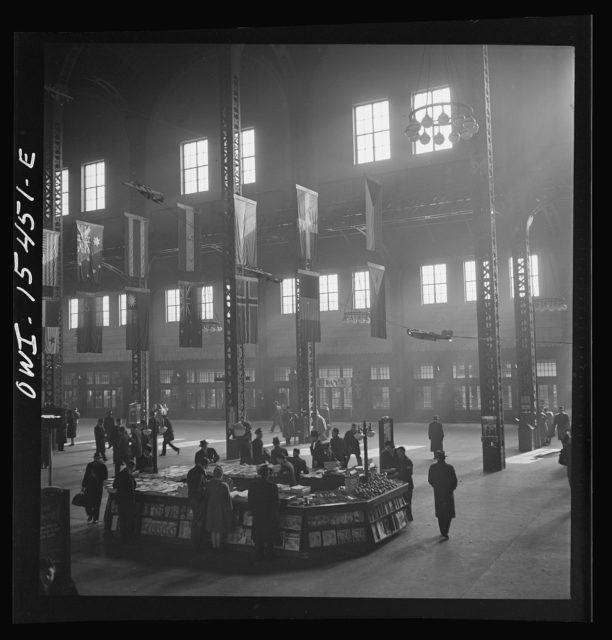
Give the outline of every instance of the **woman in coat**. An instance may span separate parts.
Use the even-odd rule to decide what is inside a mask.
[[[85,498],[85,509],[88,516],[88,523],[93,522],[94,524],[98,522],[101,502],[102,501],[104,481],[108,478],[108,472],[105,464],[101,461],[102,457],[97,450],[94,456],[94,460],[87,465],[82,482],[82,488]]]
[[[234,526],[232,504],[229,487],[226,483],[222,481],[223,473],[221,467],[215,467],[212,479],[207,483],[206,492],[207,496],[205,526],[206,530],[211,534],[211,538],[213,549],[220,550],[223,536],[232,530]]]
[[[253,515],[252,535],[257,559],[267,558],[272,559],[274,544],[278,541],[280,528],[278,486],[268,479],[269,469],[267,465],[262,465],[258,471],[260,477],[251,483],[248,490],[248,507]]]

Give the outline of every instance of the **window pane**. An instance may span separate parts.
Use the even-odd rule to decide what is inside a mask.
[[[357,135],[372,132],[372,105],[370,104],[355,107],[355,126]]]
[[[182,160],[182,193],[187,194],[204,191],[208,191],[208,142],[206,138],[201,140],[183,143],[181,146]]]
[[[390,135],[389,131],[384,131],[382,132],[378,132],[374,134],[375,156],[376,161],[390,158]]]
[[[381,101],[373,104],[373,115],[374,125],[373,127],[374,131],[380,131],[389,129],[389,105],[388,101]]]

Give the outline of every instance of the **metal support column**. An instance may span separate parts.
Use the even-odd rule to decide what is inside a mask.
[[[505,451],[503,415],[500,338],[498,304],[498,273],[494,194],[493,165],[488,60],[488,49],[485,44],[482,49],[484,72],[484,104],[486,123],[486,138],[482,134],[474,136],[472,160],[473,186],[472,195],[476,233],[477,324],[478,331],[483,461],[483,468],[486,473],[505,469]]]
[[[243,45],[227,45],[220,55],[221,110],[221,148],[222,170],[223,211],[225,222],[225,240],[223,274],[223,309],[225,384],[226,449],[228,458],[236,456],[237,451],[236,442],[230,439],[230,427],[240,416],[240,397],[244,398],[244,391],[240,392],[240,381],[244,385],[244,362],[242,358],[242,372],[240,376],[239,368],[237,333],[236,280],[235,218],[234,195],[241,193],[240,138],[240,85],[239,64]]]
[[[297,390],[297,411],[302,429],[299,439],[300,443],[306,441],[310,432],[310,426],[315,427],[314,417],[316,413],[316,380],[315,355],[315,343],[310,341],[303,341],[303,332],[300,319],[301,294],[299,274],[296,273],[295,283],[296,307],[296,358]],[[311,270],[311,261],[306,261],[304,266],[306,270]]]
[[[517,375],[519,404],[518,408],[519,420],[519,450],[524,453],[542,445],[540,441],[538,425],[538,404],[535,341],[535,325],[533,301],[531,289],[529,255],[529,230],[534,217],[532,212],[524,224],[516,229],[513,254],[513,276]]]

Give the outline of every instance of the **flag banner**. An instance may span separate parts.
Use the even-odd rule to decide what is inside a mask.
[[[98,283],[100,282],[103,245],[103,233],[104,227],[101,225],[80,221],[76,221],[77,239],[77,272],[79,281],[92,281]]]
[[[44,297],[42,307],[42,326],[47,327],[60,327],[60,300],[52,300]]]
[[[126,219],[125,228],[125,272],[128,277],[141,278],[146,278],[148,271],[148,241],[149,221],[148,219],[125,212],[124,215]]]
[[[200,216],[192,207],[179,203],[177,205],[179,209],[178,216],[178,270],[185,272],[193,272],[199,270],[200,234],[201,230],[200,221]]]
[[[102,323],[97,311],[98,299],[94,294],[82,293],[79,298],[78,305],[77,347],[77,353],[102,353]]]
[[[179,347],[193,347],[202,348],[202,343],[201,296],[201,285],[197,285],[189,282],[179,281],[180,308],[179,331]]]
[[[55,355],[59,353],[59,327],[54,326],[52,327],[44,327],[44,353],[46,354]]]
[[[301,328],[300,333],[300,340],[307,342],[320,342],[321,338],[320,321],[319,274],[312,272],[298,269],[297,273],[297,277],[299,281],[299,298],[297,309]]]
[[[57,272],[58,268],[59,248],[59,232],[47,229],[43,229],[42,251],[43,259],[43,286],[58,286]]]
[[[257,245],[256,222],[256,202],[238,195],[234,195],[235,223],[236,263],[240,265],[257,266]]]
[[[147,289],[142,289],[126,287],[125,291],[126,297],[126,350],[137,351],[149,351],[149,323],[150,301],[150,291]]]
[[[366,249],[370,251],[378,251],[382,249],[382,184],[372,178],[366,176],[365,181],[365,202],[366,224]]]
[[[368,266],[370,283],[370,312],[371,336],[385,339],[387,338],[386,325],[385,279],[384,281],[385,271],[384,266],[368,262]]]
[[[297,195],[298,221],[298,227],[300,242],[300,255],[302,259],[307,260],[314,264],[316,257],[316,241],[318,230],[318,193],[296,184]]]
[[[237,330],[237,339],[239,344],[256,344],[258,335],[257,313],[258,307],[258,282],[257,278],[236,275]]]

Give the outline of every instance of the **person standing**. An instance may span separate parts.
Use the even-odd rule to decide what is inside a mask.
[[[201,458],[194,466],[187,474],[188,500],[192,510],[193,518],[192,541],[197,547],[202,543],[206,508],[206,491],[207,479],[205,470],[208,463],[207,459]]]
[[[281,453],[279,459],[280,469],[278,473],[278,479],[279,483],[283,484],[287,484],[290,486],[295,486],[296,482],[296,476],[295,471],[293,465],[289,462],[287,454]]]
[[[105,443],[106,439],[106,433],[104,429],[103,422],[103,418],[98,418],[97,423],[94,428],[94,435],[96,447],[96,453],[99,453],[102,460],[107,461],[107,458],[105,452],[106,447]]]
[[[323,403],[319,409],[318,410],[320,414],[324,419],[326,423],[328,431],[331,426],[331,415],[330,411],[329,406],[327,403]]]
[[[85,498],[85,508],[88,518],[87,522],[96,524],[98,522],[100,509],[103,493],[104,481],[108,479],[108,471],[106,466],[101,460],[102,456],[97,450],[93,457],[93,461],[87,464],[82,481],[82,488]]]
[[[136,423],[133,423],[130,427],[130,433],[129,438],[130,450],[131,458],[136,462],[142,453],[142,434]]]
[[[330,448],[332,459],[338,461],[340,464],[341,468],[345,468],[347,463],[347,458],[346,454],[345,443],[339,436],[339,428],[332,428],[332,436],[330,440]]]
[[[457,479],[454,467],[445,462],[446,455],[443,450],[437,450],[434,454],[436,462],[431,465],[428,474],[428,482],[434,488],[435,515],[438,520],[440,532],[444,540],[450,539],[448,533],[450,527],[451,519],[455,517],[454,491],[457,486]]]
[[[176,447],[172,444],[175,438],[173,428],[171,423],[166,416],[163,420],[163,425],[165,428],[163,435],[162,449],[161,456],[166,456],[166,447],[168,446],[172,448],[178,455],[180,452],[180,448]]]
[[[553,430],[556,429],[558,440],[562,442],[567,432],[570,428],[570,422],[568,414],[564,410],[564,406],[559,406],[558,413],[554,417],[553,426]]]
[[[289,407],[287,407],[283,410],[282,417],[282,436],[285,438],[286,446],[290,446],[292,440],[295,434],[295,420],[293,415]]]
[[[219,460],[219,456],[214,448],[208,446],[207,440],[201,440],[200,443],[200,449],[195,453],[194,463],[197,464],[202,461],[206,460],[207,464],[210,463],[215,463]]]
[[[408,485],[409,487],[409,491],[406,495],[407,505],[406,511],[409,522],[413,520],[411,504],[414,486],[413,477],[413,462],[406,455],[404,446],[400,446],[396,448],[397,462],[397,472],[396,479]]]
[[[273,441],[273,446],[270,452],[270,462],[274,465],[279,464],[281,455],[288,455],[288,450],[280,446],[280,441],[278,437],[274,437],[272,443]]]
[[[115,478],[120,474],[121,465],[127,463],[130,459],[130,452],[129,441],[127,433],[124,426],[118,426],[117,433],[113,447],[113,460],[115,471]]]
[[[315,422],[315,427],[319,434],[321,439],[327,439],[328,435],[328,428],[327,423],[317,408],[317,410],[313,417]]]
[[[248,491],[248,508],[253,514],[252,537],[255,547],[256,556],[258,560],[265,559],[271,560],[274,552],[274,544],[278,541],[280,528],[279,507],[278,486],[268,479],[269,470],[267,465],[263,465],[258,469],[259,478],[250,484]]]
[[[116,428],[112,410],[108,410],[104,419],[103,424],[108,444],[108,448],[112,448],[114,443],[116,433],[115,435]]]
[[[143,448],[142,453],[135,461],[136,465],[136,469],[138,472],[149,473],[153,473],[153,462],[152,451],[151,446],[147,444]]]
[[[320,435],[317,430],[311,431],[311,441],[310,450],[312,458],[312,469],[324,468],[324,463],[326,459],[325,449],[323,444],[320,439]]]
[[[350,460],[351,455],[355,455],[357,463],[360,467],[363,464],[361,454],[361,449],[359,440],[357,438],[357,427],[356,423],[353,423],[350,430],[345,433],[344,438],[347,466]]]
[[[430,451],[435,453],[435,452],[443,449],[443,442],[444,436],[443,427],[439,420],[439,416],[434,414],[433,421],[429,424],[428,431],[428,436],[430,440]],[[434,457],[435,460],[435,454]]]
[[[207,499],[205,525],[206,530],[211,534],[211,538],[213,549],[217,551],[221,549],[222,540],[224,535],[232,530],[234,526],[233,510],[229,487],[226,483],[222,481],[223,475],[221,467],[215,467],[212,479],[208,482],[207,489]]]
[[[258,465],[263,464],[266,460],[266,456],[269,460],[269,454],[265,451],[264,447],[263,438],[263,434],[261,428],[257,428],[254,432],[256,436],[252,443],[253,464]]]
[[[282,408],[279,402],[275,400],[273,403],[272,426],[269,432],[274,433],[276,425],[282,433],[283,427],[283,423],[282,419],[283,413]]]
[[[239,444],[239,448],[240,464],[252,464],[252,436],[250,423],[242,420],[242,424],[244,427],[244,434],[240,437]]]
[[[554,435],[554,415],[552,411],[548,408],[544,407],[543,411],[544,411],[546,418],[547,438],[548,444],[550,444]]]
[[[114,479],[113,486],[116,490],[116,494],[119,516],[119,525],[121,537],[124,542],[129,542],[133,540],[136,532],[136,482],[133,476],[135,465],[131,460],[128,460],[125,467]]]
[[[384,448],[380,456],[380,467],[381,471],[386,471],[388,477],[393,478],[397,476],[398,462],[398,458],[395,447],[392,441],[386,441],[384,444]]]
[[[64,451],[64,447],[67,440],[66,433],[67,435],[67,421],[68,417],[67,415],[68,409],[64,408],[62,418],[57,421],[57,428],[55,431],[55,440],[57,445],[58,451]]]
[[[296,482],[299,483],[301,478],[300,477],[302,473],[306,474],[310,473],[305,460],[300,457],[300,452],[299,448],[293,448],[293,457],[288,460],[293,465],[294,469],[295,477]]]
[[[75,446],[74,440],[76,436],[77,432],[77,423],[79,414],[77,410],[68,408],[67,404],[65,404],[67,430],[66,431],[66,437],[71,440],[70,446]]]

